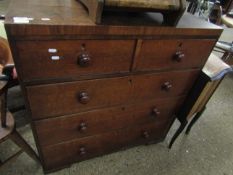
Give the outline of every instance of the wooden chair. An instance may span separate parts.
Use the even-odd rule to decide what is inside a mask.
[[[15,71],[14,65],[10,64],[6,64],[12,60],[11,58],[2,58],[1,56],[11,56],[11,54],[6,52],[10,52],[10,51],[6,43],[7,42],[2,39],[1,38],[0,47],[0,51],[2,54],[0,57],[0,61],[4,63],[1,67],[3,67],[2,69],[2,73],[3,73],[0,77],[0,93],[1,103],[0,124],[0,144],[8,139],[10,139],[22,149],[16,153],[5,161],[3,163],[0,159],[0,168],[13,160],[16,158],[24,151],[32,158],[36,161],[40,163],[38,156],[16,130],[15,121],[12,115],[7,109],[7,99],[8,89],[14,86],[18,85],[18,81],[16,72]]]
[[[193,87],[190,93],[185,101],[181,110],[177,115],[177,119],[179,120],[180,124],[180,125],[176,132],[173,136],[169,144],[170,149],[177,138],[182,132],[185,128],[188,125],[187,129],[185,133],[188,134],[190,131],[192,127],[200,117],[206,109],[206,105],[213,94],[223,79],[226,74],[230,72],[233,72],[233,69],[217,56],[213,54],[211,54],[199,77]]]

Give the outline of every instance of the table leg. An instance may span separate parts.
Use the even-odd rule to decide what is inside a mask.
[[[193,119],[191,121],[186,130],[185,134],[189,134],[192,127],[200,117],[203,113],[205,111],[206,107],[204,106],[201,111],[197,113]]]
[[[169,144],[169,148],[170,150],[172,146],[175,141],[180,134],[184,129],[188,122],[186,121],[181,123],[179,128],[178,128],[176,132],[173,136]]]

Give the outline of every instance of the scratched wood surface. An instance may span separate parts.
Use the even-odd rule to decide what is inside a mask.
[[[106,6],[119,7],[124,7],[139,8],[143,8],[160,9],[179,9],[180,7],[180,0],[146,0],[105,0],[105,4]]]

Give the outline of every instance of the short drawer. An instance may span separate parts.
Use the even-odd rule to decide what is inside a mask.
[[[70,142],[65,142],[55,145],[45,147],[41,147],[41,149],[44,161],[44,167],[46,171],[52,170],[55,168],[63,167],[77,161],[81,161],[87,159],[98,156],[128,147],[140,144],[154,142],[163,140],[169,128],[171,121],[167,122],[153,123],[141,126],[142,127],[135,127],[122,130],[115,131],[103,134],[104,135],[97,135],[90,137],[88,137],[81,139],[74,140]]]
[[[131,40],[73,40],[75,41],[67,40],[57,40],[55,41],[20,41],[16,42],[19,55],[18,60],[20,67],[21,79],[25,81],[41,79],[49,79],[72,78],[82,76],[86,76],[95,74],[105,74],[125,72],[129,72],[132,61],[133,54],[135,45],[135,41]]]
[[[200,71],[198,70],[193,70],[191,71],[183,71],[169,72],[157,74],[137,75],[118,78],[110,78],[95,80],[80,81],[67,83],[61,83],[48,85],[30,86],[26,88],[33,119],[40,119],[63,115],[72,114],[105,107],[109,107],[129,103],[134,103],[151,99],[167,98],[181,96],[188,93]]]
[[[34,122],[36,130],[37,135],[41,146],[46,146],[58,143],[75,139],[89,136],[124,128],[131,126],[140,125],[148,123],[153,123],[170,120],[174,115],[181,105],[183,101],[184,97],[179,97],[177,98],[173,98],[158,100],[147,101],[147,102],[110,108],[100,110],[96,110],[67,116],[50,119],[40,120]]]
[[[193,40],[189,39],[177,40],[173,40],[167,39],[169,40],[144,40],[139,43],[138,54],[135,60],[134,69],[136,71],[154,70],[171,69],[196,68],[204,66],[204,65],[212,50],[215,44],[216,40],[198,39]]]

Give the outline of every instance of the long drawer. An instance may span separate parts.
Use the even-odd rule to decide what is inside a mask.
[[[169,39],[165,40],[142,40],[138,47],[137,56],[135,61],[135,65],[134,69],[138,71],[151,70],[172,69],[195,68],[199,68],[203,66],[210,54],[215,44],[216,40],[205,39],[207,40],[201,39],[190,39],[174,40]]]
[[[106,107],[128,103],[135,103],[143,100],[146,101],[151,99],[155,99],[172,97],[181,96],[187,93],[191,87],[199,73],[199,70],[193,70],[191,71],[178,71],[155,74],[132,76],[117,78],[110,78],[95,80],[81,81],[66,83],[61,83],[48,85],[30,86],[26,88],[33,119],[39,119],[81,112]]]
[[[108,153],[130,146],[144,143],[148,143],[152,141],[159,141],[163,139],[171,123],[171,121],[162,122],[154,123],[147,124],[140,127],[132,127],[127,129],[110,132],[102,135],[97,135],[90,137],[86,137],[82,139],[74,140],[70,142],[66,142],[55,145],[45,147],[41,147],[44,163],[44,167],[46,170],[50,170],[68,165],[76,161],[81,161],[89,158]]]
[[[55,144],[62,142],[93,135],[99,134],[110,131],[130,127],[128,126],[142,125],[148,123],[153,123],[170,120],[183,102],[184,97],[180,97],[176,98],[173,98],[149,101],[142,103],[131,105],[127,105],[123,106],[91,111],[86,112],[68,116],[54,118],[52,119],[46,119],[33,122],[35,123],[36,132],[41,146],[45,146]]]
[[[21,68],[21,79],[25,81],[41,79],[64,78],[72,78],[81,76],[86,75],[93,75],[114,73],[125,72],[129,72],[130,67],[132,62],[135,45],[135,41],[133,40],[64,40],[57,40],[53,41],[18,41],[16,45],[19,51],[19,57],[17,58]]]

